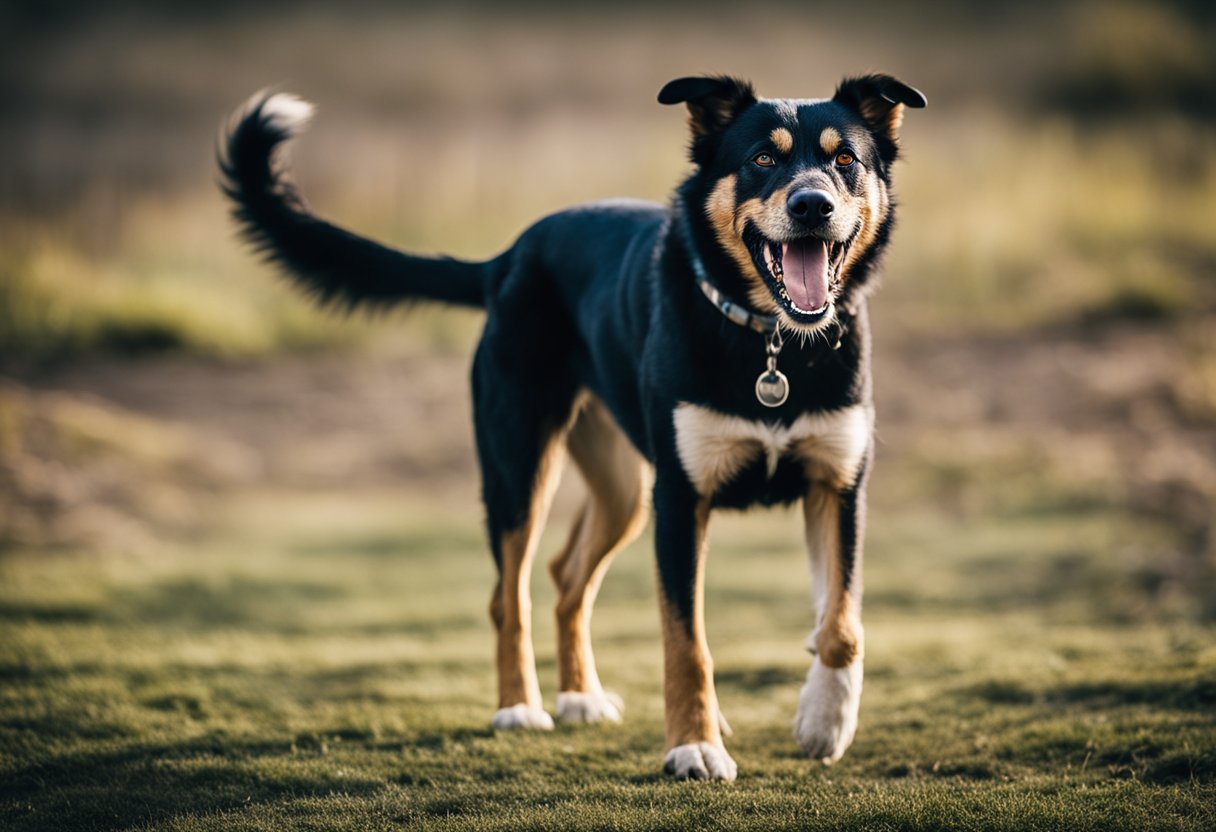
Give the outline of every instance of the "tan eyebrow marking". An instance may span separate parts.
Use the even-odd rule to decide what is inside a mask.
[[[783,155],[787,155],[793,150],[793,137],[791,133],[787,128],[781,127],[774,128],[770,135],[770,139],[775,148]]]
[[[820,135],[819,140],[820,145],[825,154],[830,155],[834,154],[842,142],[842,138],[839,132],[834,128],[829,126],[823,129]]]

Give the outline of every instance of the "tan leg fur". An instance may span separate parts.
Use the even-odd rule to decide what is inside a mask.
[[[549,571],[560,593],[556,608],[560,692],[602,694],[591,645],[590,618],[598,589],[615,553],[635,539],[645,525],[649,503],[650,469],[599,402],[591,398],[585,406],[567,437],[568,451],[586,481],[589,494],[563,550],[551,561]]]
[[[532,565],[540,533],[552,499],[561,465],[563,429],[554,433],[542,457],[535,480],[530,508],[522,525],[502,535],[500,542],[501,560],[500,577],[491,600],[490,613],[497,631],[497,664],[499,684],[499,708],[509,708],[520,704],[539,710],[543,706],[536,672],[531,633],[531,603],[529,583]]]

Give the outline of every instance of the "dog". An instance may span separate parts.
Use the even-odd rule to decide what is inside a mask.
[[[485,324],[471,369],[474,423],[489,541],[499,576],[489,608],[497,639],[498,709],[491,722],[496,729],[550,729],[555,724],[542,705],[531,640],[529,575],[561,463],[568,455],[587,482],[589,495],[550,571],[558,589],[558,721],[574,723],[621,720],[622,704],[599,683],[588,627],[594,600],[613,555],[639,535],[653,510],[664,657],[665,771],[678,777],[732,781],[738,769],[726,749],[704,624],[703,580],[707,529],[712,511],[801,502],[817,609],[817,624],[805,644],[813,657],[794,721],[794,737],[811,759],[838,761],[855,737],[862,682],[861,568],[866,486],[873,459],[873,412],[867,298],[896,217],[891,178],[904,110],[927,104],[921,92],[885,74],[845,78],[830,99],[761,99],[749,82],[728,76],[679,78],[661,88],[659,103],[687,107],[692,170],[667,206],[628,199],[591,203],[543,217],[502,254],[484,262],[412,255],[333,226],[312,213],[285,171],[278,149],[310,120],[312,106],[287,94],[257,94],[229,120],[218,151],[222,187],[245,239],[324,306],[379,307],[424,300],[485,309]]]

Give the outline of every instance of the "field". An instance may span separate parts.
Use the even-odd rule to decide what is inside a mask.
[[[511,14],[458,4],[444,10],[312,6],[274,11],[79,11],[72,23],[11,11],[0,22],[15,38],[0,60],[0,153],[0,255],[0,828],[20,829],[1211,829],[1216,823],[1216,242],[1216,112],[1204,98],[1216,29],[1211,13],[1187,4],[999,8],[983,19],[964,5],[940,4],[930,20],[879,5],[866,36],[841,22],[828,36],[813,13],[776,27],[793,8],[554,11],[542,3]],[[683,115],[651,103],[664,80],[693,71],[740,71],[773,95],[826,93],[842,72],[885,68],[926,90],[931,108],[908,117],[897,180],[904,213],[874,310],[879,439],[866,557],[866,684],[857,743],[830,769],[803,759],[790,735],[812,616],[797,511],[715,517],[708,576],[709,635],[738,783],[673,783],[663,777],[659,624],[649,535],[620,555],[603,588],[593,628],[602,678],[626,700],[625,723],[526,735],[491,732],[494,686],[488,599],[494,571],[483,540],[465,380],[479,316],[431,310],[339,321],[307,308],[233,242],[209,166],[216,123],[255,88],[272,82],[318,101],[318,123],[293,152],[304,190],[325,215],[403,245],[473,257],[495,253],[534,217],[578,201],[620,194],[662,200],[683,171]],[[542,687],[551,710],[556,687],[551,585],[537,568],[534,623]],[[541,555],[556,551],[580,493],[573,473],[559,497]]]

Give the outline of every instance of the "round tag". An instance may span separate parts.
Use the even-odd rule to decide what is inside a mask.
[[[774,369],[763,372],[757,379],[755,386],[755,393],[759,402],[767,407],[774,408],[780,406],[787,400],[789,392],[789,383],[785,375],[779,370]]]

